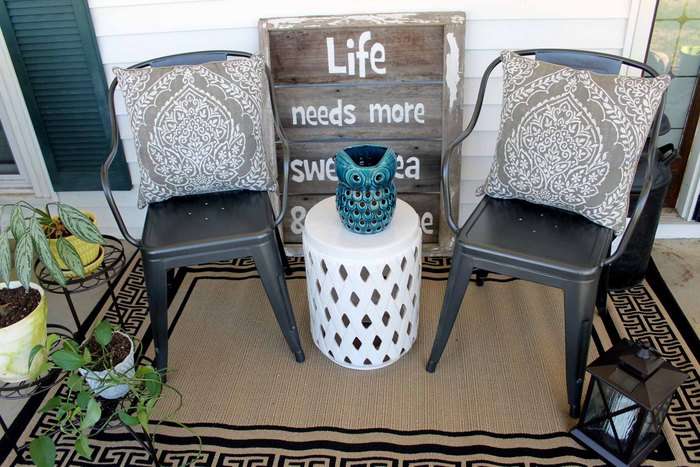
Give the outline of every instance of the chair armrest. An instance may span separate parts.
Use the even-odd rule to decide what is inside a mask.
[[[641,216],[651,190],[652,182],[652,174],[654,159],[658,137],[658,130],[661,123],[665,101],[665,96],[661,102],[652,128],[653,133],[648,145],[647,156],[647,165],[645,171],[644,182],[636,203],[635,207],[630,217],[630,221],[623,233],[616,251],[601,262],[601,266],[605,267],[610,265],[620,258],[624,252],[633,234]]]
[[[101,168],[101,181],[104,193],[109,207],[112,212],[121,233],[126,240],[134,246],[139,247],[139,241],[134,238],[128,231],[113,196],[109,180],[109,169],[117,154],[120,142],[119,132],[118,130],[114,106],[114,94],[117,83],[116,77],[110,85],[108,99],[108,106],[110,115],[111,131],[111,141],[110,150],[104,163]]]
[[[280,210],[277,216],[274,220],[274,226],[277,227],[281,224],[287,209],[288,187],[290,164],[289,145],[286,136],[282,127],[274,93],[274,87],[270,70],[268,66],[265,66],[265,71],[269,88],[270,101],[272,109],[275,129],[277,136],[277,143],[281,144],[283,156],[282,172],[282,188],[281,186],[282,196]]]
[[[288,184],[290,165],[289,145],[281,126],[277,130],[279,141],[282,147],[283,157],[283,163],[282,167],[283,171],[282,182],[282,198],[280,207],[280,211],[274,221],[276,227],[280,225],[285,215],[287,208],[288,188]],[[279,127],[276,122],[276,127]]]
[[[494,68],[502,62],[500,57],[490,63],[482,77],[473,114],[469,123],[464,131],[447,146],[442,155],[441,170],[441,184],[443,195],[443,200],[446,220],[449,227],[457,234],[460,228],[457,224],[452,214],[452,203],[450,197],[450,190],[449,177],[451,169],[452,159],[455,153],[455,149],[471,134],[475,127],[480,114],[489,77]],[[461,155],[461,151],[457,152]]]

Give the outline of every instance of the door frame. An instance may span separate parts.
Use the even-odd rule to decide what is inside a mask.
[[[0,197],[36,198],[50,200],[57,200],[57,195],[53,189],[52,185],[23,96],[7,47],[4,36],[0,33],[0,118],[20,175],[0,177]]]
[[[692,220],[700,194],[700,124],[698,124],[695,130],[693,140],[688,157],[688,159],[676,205],[676,210],[682,218],[688,221]]]

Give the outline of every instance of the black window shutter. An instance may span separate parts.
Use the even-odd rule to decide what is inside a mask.
[[[107,99],[107,86],[89,11],[86,0],[3,0],[0,4],[0,25],[6,41],[55,191],[101,190],[99,171],[109,149],[111,135]],[[129,190],[132,186],[123,152],[113,164],[110,179],[113,189]]]

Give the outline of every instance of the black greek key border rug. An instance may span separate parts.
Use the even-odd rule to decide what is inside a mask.
[[[564,374],[562,294],[557,290],[492,274],[482,288],[471,284],[437,372],[428,375],[423,368],[430,350],[449,267],[447,258],[425,258],[422,271],[419,333],[413,348],[393,364],[379,370],[359,371],[339,367],[315,347],[308,329],[309,317],[303,259],[294,259],[288,285],[307,360],[296,364],[279,330],[251,260],[245,259],[177,270],[170,313],[170,364],[175,370],[167,381],[183,393],[185,402],[177,418],[196,432],[204,443],[200,451],[197,438],[175,423],[152,420],[160,465],[252,466],[464,466],[605,465],[567,433],[577,422],[569,418]],[[700,463],[700,382],[698,378],[700,343],[652,264],[646,282],[623,292],[611,293],[608,304],[610,316],[595,318],[590,360],[622,337],[648,337],[666,359],[691,376],[675,396],[664,431],[666,440],[644,464],[652,466],[676,466]],[[154,464],[148,453],[122,428],[100,434],[92,444],[95,449],[93,461],[79,457],[73,448],[73,440],[56,435],[59,466],[145,466]],[[140,257],[132,257],[117,287],[118,304],[128,331],[140,338],[148,354],[153,354]],[[59,385],[46,395],[30,398],[10,430],[24,443],[51,422],[51,415],[37,415],[36,411],[55,391],[63,390]],[[118,322],[114,304],[105,295],[85,325],[102,317]],[[1,453],[5,466],[31,465],[27,451],[16,456],[4,438]],[[166,413],[176,401],[164,398],[160,404]]]

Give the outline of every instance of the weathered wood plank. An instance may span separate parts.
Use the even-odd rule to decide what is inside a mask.
[[[440,141],[436,140],[427,141],[422,140],[400,141],[373,141],[374,144],[392,148],[397,155],[397,170],[394,182],[399,193],[430,193],[437,194],[440,190],[440,162],[441,158]],[[337,151],[348,145],[357,144],[363,144],[363,142],[349,142],[345,144],[338,142],[313,142],[311,143],[290,143],[290,150],[291,166],[290,170],[289,189],[289,194],[305,194],[334,193],[337,181],[333,159]],[[277,171],[282,171],[280,165]]]
[[[277,88],[275,93],[283,127],[290,141],[300,141],[334,139],[427,138],[440,138],[442,130],[442,84],[406,84],[400,85],[335,86],[290,87]]]
[[[442,26],[404,27],[363,27],[340,29],[297,30],[272,31],[269,36],[270,46],[270,66],[277,84],[303,84],[365,82],[408,82],[425,81],[442,82],[443,44],[443,30]]]

